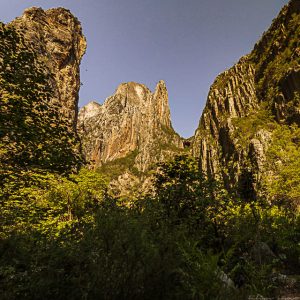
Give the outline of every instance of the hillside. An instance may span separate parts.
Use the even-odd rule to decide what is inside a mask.
[[[256,198],[258,189],[264,184],[268,184],[268,189],[275,191],[272,182],[283,179],[286,168],[297,169],[299,162],[298,151],[299,153],[298,128],[300,121],[299,117],[300,67],[300,1],[292,1],[284,7],[269,29],[255,46],[252,52],[243,58],[233,67],[218,76],[210,89],[206,106],[195,134],[193,146],[193,155],[199,157],[201,169],[211,177],[221,177],[225,182],[228,189],[235,190],[239,196],[246,198]],[[298,189],[299,182],[295,181],[288,187],[294,191]],[[299,197],[295,196],[295,201],[299,201]]]

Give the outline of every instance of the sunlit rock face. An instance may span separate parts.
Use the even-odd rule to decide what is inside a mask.
[[[183,141],[173,129],[171,124],[167,90],[164,81],[159,81],[153,94],[145,85],[133,82],[124,83],[120,84],[113,95],[107,98],[102,105],[92,102],[82,108],[79,113],[78,125],[78,129],[82,142],[83,151],[86,158],[93,166],[99,167],[106,163],[129,156],[133,161],[133,166],[140,172],[144,172],[157,162],[169,157],[183,149]]]
[[[246,192],[245,198],[250,195],[255,197],[255,191],[263,174],[268,171],[266,153],[272,141],[272,122],[279,124],[290,124],[295,123],[300,125],[300,50],[299,46],[300,32],[300,1],[293,0],[285,6],[250,54],[240,59],[238,63],[228,70],[218,76],[209,91],[207,102],[194,137],[192,147],[193,156],[199,157],[199,164],[202,170],[209,176],[223,179],[229,188],[239,189],[241,197]]]
[[[78,94],[80,86],[80,76],[79,67],[81,59],[86,49],[86,41],[83,35],[80,23],[67,9],[61,8],[57,8],[46,10],[37,7],[33,7],[25,10],[22,16],[11,22],[8,26],[12,26],[21,33],[24,38],[24,42],[28,47],[33,48],[38,59],[43,63],[44,67],[49,73],[49,79],[54,97],[53,101],[58,103],[61,111],[64,117],[69,120],[70,125],[75,129],[77,120],[78,108]]]

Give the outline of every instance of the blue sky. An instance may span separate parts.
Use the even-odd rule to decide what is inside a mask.
[[[152,90],[160,79],[165,80],[167,85],[173,126],[178,133],[185,137],[193,135],[205,104],[208,91],[210,86],[217,75],[233,65],[241,56],[250,52],[256,42],[267,29],[282,7],[289,0],[127,0],[0,0],[0,20],[5,23],[22,14],[23,10],[28,7],[37,6],[47,9],[53,7],[61,6],[69,9],[81,22],[88,44],[88,48],[81,65],[81,80],[83,84],[80,91],[80,107],[92,100],[96,100],[101,103],[114,92],[117,86],[122,82],[133,81],[145,84]]]

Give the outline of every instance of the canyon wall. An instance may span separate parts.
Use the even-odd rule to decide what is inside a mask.
[[[86,41],[82,31],[81,25],[77,18],[73,16],[69,10],[62,8],[57,8],[46,10],[37,7],[33,7],[25,10],[22,16],[11,22],[8,26],[11,26],[21,34],[27,47],[33,49],[39,61],[42,62],[43,66],[49,73],[49,80],[50,86],[53,92],[53,100],[59,104],[61,111],[72,127],[76,128],[80,82],[80,72],[79,67],[81,59],[86,50]]]
[[[267,157],[268,150],[274,141],[273,132],[280,126],[295,124],[300,125],[300,71],[300,47],[299,43],[300,37],[300,1],[293,0],[281,10],[279,15],[273,22],[269,30],[265,32],[250,54],[244,57],[234,66],[218,76],[209,91],[207,102],[196,131],[192,148],[193,155],[199,158],[200,168],[209,176],[223,180],[228,188],[238,190],[241,197],[256,197],[256,191],[264,174],[270,172],[270,162]]]

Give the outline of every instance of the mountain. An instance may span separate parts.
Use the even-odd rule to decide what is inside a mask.
[[[102,104],[91,102],[78,112],[79,65],[86,46],[80,23],[69,11],[62,8],[46,10],[32,8],[9,24],[0,24],[0,289],[1,299],[202,299],[298,298],[300,288],[299,279],[300,123],[300,0],[290,0],[250,54],[241,58],[237,64],[217,77],[209,92],[207,103],[194,137],[184,140],[172,129],[167,89],[164,81],[159,81],[153,93],[143,84],[132,82],[120,84],[113,95]]]
[[[113,95],[107,98],[102,105],[92,102],[82,108],[79,113],[78,124],[78,132],[81,138],[83,151],[85,158],[93,166],[107,173],[114,179],[118,178],[118,185],[122,185],[122,181],[139,181],[138,178],[143,178],[157,162],[170,158],[175,154],[183,151],[184,147],[184,141],[173,129],[171,123],[167,89],[164,81],[159,81],[153,94],[145,85],[133,82],[124,83],[120,84]]]
[[[231,68],[218,76],[209,91],[207,102],[194,137],[188,140],[181,139],[174,131],[171,125],[167,91],[163,81],[159,82],[153,95],[144,85],[131,82],[120,85],[113,96],[109,97],[102,106],[93,102],[82,108],[79,115],[78,130],[81,137],[84,155],[94,167],[101,168],[116,177],[125,173],[128,182],[135,179],[126,172],[130,169],[139,178],[156,163],[180,153],[189,153],[198,158],[201,169],[209,177],[221,179],[229,190],[234,191],[242,198],[256,198],[259,187],[279,175],[283,168],[277,166],[283,163],[281,158],[273,153],[279,142],[278,134],[283,130],[290,131],[286,135],[287,140],[285,144],[296,149],[299,147],[289,126],[294,123],[299,125],[300,119],[299,92],[300,88],[299,41],[299,16],[300,4],[298,0],[293,0],[285,6],[250,54],[243,57]],[[287,153],[288,149],[283,148],[279,151]],[[293,158],[284,165],[291,165]]]
[[[172,129],[167,89],[164,81],[159,81],[153,94],[145,85],[132,82],[120,84],[113,95],[107,98],[102,105],[92,102],[81,109],[78,117],[78,93],[80,85],[79,65],[86,48],[86,43],[79,21],[67,10],[63,8],[44,10],[34,7],[26,10],[22,16],[6,25],[1,25],[2,48],[0,65],[2,82],[1,93],[8,96],[2,100],[10,103],[10,111],[1,106],[2,132],[1,142],[3,161],[23,165],[35,165],[62,170],[74,168],[79,163],[80,149],[88,165],[108,174],[115,184],[113,188],[139,186],[148,180],[151,169],[158,163],[181,153],[189,153],[198,158],[201,170],[210,177],[223,180],[228,190],[234,191],[243,198],[256,198],[259,187],[280,179],[287,166],[296,166],[298,162],[296,153],[300,150],[297,136],[300,120],[300,108],[299,17],[300,5],[299,0],[292,0],[282,10],[250,54],[243,57],[231,68],[218,76],[209,91],[207,102],[194,137],[188,140],[182,138]],[[19,118],[15,125],[11,124],[18,113]],[[15,126],[18,133],[7,129]]]
[[[257,198],[257,189],[262,184],[279,179],[286,166],[292,168],[298,161],[290,152],[292,147],[296,152],[300,150],[296,128],[300,123],[300,0],[293,0],[281,10],[279,15],[273,22],[269,30],[265,33],[249,55],[244,56],[236,65],[218,76],[209,91],[207,102],[194,137],[192,148],[193,155],[199,158],[201,169],[209,176],[223,179],[228,189],[238,191],[239,196],[246,198]],[[281,136],[283,131],[286,136]],[[296,127],[292,128],[292,123]],[[282,157],[281,153],[285,153]]]
[[[91,165],[123,181],[125,173],[126,182],[135,181],[138,177],[142,182],[148,177],[142,177],[157,163],[180,153],[189,153],[198,158],[201,169],[208,177],[221,179],[228,190],[233,191],[243,198],[256,198],[258,189],[280,177],[285,167],[298,163],[295,156],[284,162],[279,152],[288,154],[290,148],[299,150],[299,146],[291,125],[300,123],[300,69],[299,58],[300,52],[299,41],[300,21],[299,16],[300,4],[299,0],[292,0],[285,6],[250,54],[243,57],[231,68],[218,76],[209,91],[207,102],[194,137],[188,140],[181,139],[174,131],[171,125],[167,91],[164,81],[159,82],[154,93],[143,85],[131,82],[120,85],[113,96],[107,98],[103,105],[92,102],[82,108],[79,114],[78,129],[81,138],[84,156]],[[284,146],[280,151],[280,136],[281,131],[286,131]]]

